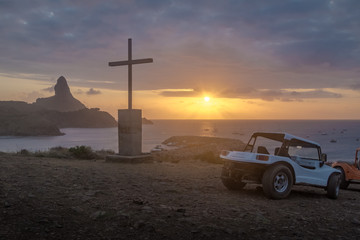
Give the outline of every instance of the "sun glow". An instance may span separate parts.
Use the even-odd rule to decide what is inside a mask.
[[[209,102],[210,101],[210,97],[206,96],[205,95],[204,100],[205,102]]]

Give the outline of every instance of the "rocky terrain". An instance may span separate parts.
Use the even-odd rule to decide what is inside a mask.
[[[107,163],[103,160],[86,160],[38,158],[5,154],[0,155],[0,239],[223,239],[360,239],[360,207],[358,203],[360,198],[360,188],[355,185],[346,190],[341,190],[339,198],[335,200],[328,199],[323,189],[299,186],[295,186],[289,198],[282,200],[269,200],[264,196],[260,185],[247,185],[244,190],[233,192],[226,189],[222,184],[219,177],[222,165],[196,160],[194,154],[206,152],[201,141],[195,149],[196,141],[185,137],[176,137],[178,141],[184,143],[182,149],[184,156],[180,159],[180,153],[176,151],[175,158],[162,157],[160,153],[155,155],[152,163],[132,164]],[[218,138],[217,142],[227,148],[222,140]],[[165,153],[170,157],[172,150]],[[216,141],[207,139],[203,141]]]

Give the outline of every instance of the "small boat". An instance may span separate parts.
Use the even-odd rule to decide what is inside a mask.
[[[334,139],[331,139],[330,142],[332,143],[336,143],[338,141]]]
[[[153,152],[160,152],[164,150],[165,149],[161,146],[163,145],[157,145],[150,151]]]

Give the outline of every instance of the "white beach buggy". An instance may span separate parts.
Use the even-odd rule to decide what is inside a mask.
[[[308,140],[285,133],[270,133],[258,132],[253,134],[245,148],[244,151],[222,151],[220,157],[224,160],[224,164],[221,176],[223,184],[230,190],[237,190],[241,189],[248,183],[262,183],[264,193],[268,198],[279,199],[286,198],[290,193],[293,184],[302,185],[307,185],[325,188],[328,197],[334,199],[338,198],[340,179],[340,171],[324,164],[327,160],[327,156],[321,152],[321,148],[319,144]]]

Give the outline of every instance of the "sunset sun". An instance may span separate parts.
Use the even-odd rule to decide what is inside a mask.
[[[209,102],[210,101],[210,97],[206,96],[205,95],[204,100],[205,102]]]

